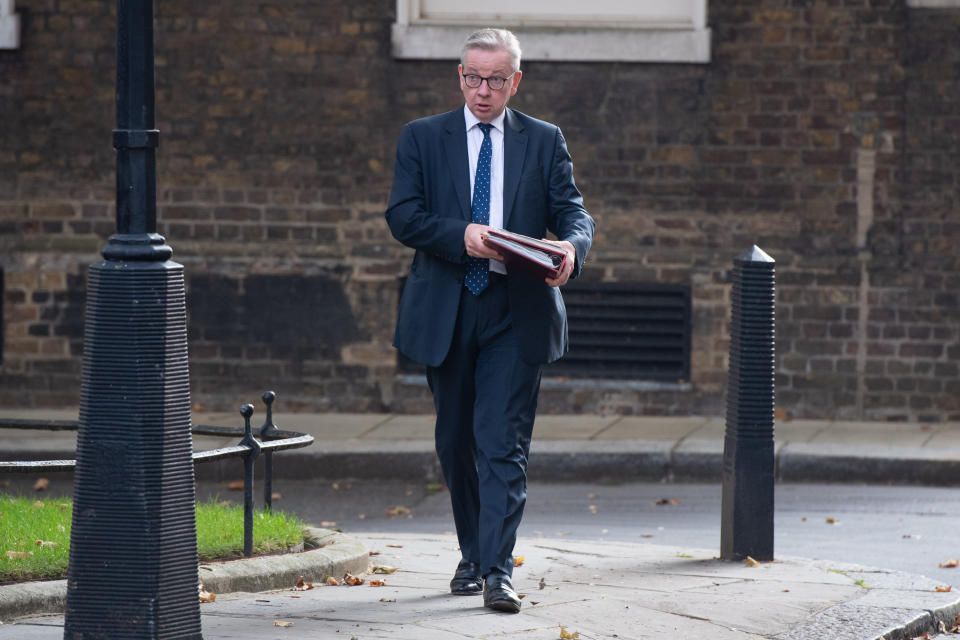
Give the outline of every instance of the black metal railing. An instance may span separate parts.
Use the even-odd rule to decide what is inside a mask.
[[[194,464],[211,462],[232,457],[242,457],[244,465],[244,556],[251,556],[253,552],[254,470],[255,459],[262,453],[265,459],[264,472],[264,503],[267,510],[272,509],[272,456],[275,452],[309,446],[314,440],[313,436],[295,431],[281,430],[273,421],[272,405],[276,397],[276,392],[268,391],[261,396],[267,408],[265,422],[259,430],[259,439],[254,436],[251,424],[254,408],[252,404],[244,404],[239,411],[244,419],[244,428],[201,425],[194,425],[191,429],[192,435],[223,436],[241,436],[241,441],[237,445],[202,451],[197,451],[192,454]],[[25,461],[0,461],[0,473],[48,473],[73,471],[77,460],[29,460]],[[0,419],[0,428],[13,429],[59,431],[76,431],[79,423],[75,421],[59,420]]]

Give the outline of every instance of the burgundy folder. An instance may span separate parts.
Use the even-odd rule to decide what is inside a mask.
[[[519,271],[539,279],[548,278],[555,278],[559,275],[568,256],[563,249],[553,244],[527,236],[504,230],[491,229],[483,237],[484,243],[499,253],[509,272]]]

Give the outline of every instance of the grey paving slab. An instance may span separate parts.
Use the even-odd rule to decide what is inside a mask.
[[[273,417],[274,423],[281,429],[297,431],[313,435],[317,440],[339,441],[357,438],[391,418],[389,414],[308,413],[274,412]],[[202,412],[192,414],[192,423],[199,425],[224,426],[242,428],[245,422],[238,412]],[[266,415],[262,404],[257,404],[250,422],[256,431],[263,425]]]
[[[356,414],[334,413],[313,414],[309,413],[274,413],[274,421],[280,428],[307,433],[314,436],[317,440],[332,441],[342,441],[360,437],[391,418],[389,414]],[[262,424],[263,417],[261,413],[259,424]]]
[[[960,449],[960,423],[950,422],[936,427],[930,437],[924,444],[925,447],[936,449]]]
[[[51,431],[12,429],[0,429],[0,451],[7,457],[25,460],[24,456],[14,455],[14,452],[20,452],[61,451],[65,452],[74,451],[76,447],[76,431]]]
[[[687,436],[703,426],[709,419],[698,417],[636,417],[628,416],[612,422],[607,428],[595,435],[595,439],[610,440],[627,440],[631,439],[676,441]]]
[[[384,441],[395,440],[434,440],[435,416],[431,415],[396,415],[382,421],[376,426],[362,435],[363,440],[380,440]]]
[[[42,409],[10,408],[0,407],[0,418],[5,419],[33,419],[56,420],[78,420],[78,409]]]
[[[708,439],[723,438],[725,433],[726,427],[725,419],[721,417],[711,417],[694,431],[687,435],[688,438],[697,439]]]
[[[536,420],[534,430],[534,438],[544,440],[565,440],[592,439],[602,432],[619,418],[615,416],[610,417],[587,415],[575,415],[571,416],[559,415],[539,415]]]
[[[922,447],[932,434],[932,426],[916,423],[856,422],[838,422],[829,423],[808,441],[813,444],[857,445],[866,442],[873,442],[891,447]]]
[[[775,438],[778,444],[785,444],[789,442],[809,442],[823,431],[830,428],[831,423],[823,421],[801,420],[791,420],[789,421],[776,421],[774,428]]]

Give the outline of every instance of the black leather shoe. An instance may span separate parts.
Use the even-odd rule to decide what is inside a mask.
[[[452,594],[459,595],[468,595],[481,594],[483,587],[483,581],[480,575],[480,568],[478,564],[464,560],[462,560],[458,565],[456,572],[450,584],[450,590]]]
[[[522,603],[514,590],[509,576],[501,573],[491,573],[486,576],[483,587],[484,606],[499,611],[511,613],[519,613]]]

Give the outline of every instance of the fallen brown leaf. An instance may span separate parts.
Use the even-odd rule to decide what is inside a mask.
[[[334,527],[338,524],[334,521],[322,521],[320,524],[321,527]]]
[[[277,620],[275,620],[274,624],[275,625],[273,626],[286,628],[287,627],[291,627],[295,624],[292,622]]]
[[[387,510],[387,516],[389,517],[406,516],[411,517],[412,515],[411,510],[407,507],[402,505],[398,505]]]
[[[597,513],[597,506],[595,505],[590,505],[589,504],[588,509],[591,515],[596,515]]]
[[[328,576],[326,580],[326,583],[331,586],[338,586],[340,585],[340,581],[336,578],[332,576]]]
[[[395,599],[382,598],[378,601],[386,603],[394,603],[398,601]]]
[[[374,587],[382,587],[386,586],[386,581],[381,579],[373,579],[369,582],[369,586]]]
[[[17,551],[9,550],[4,553],[8,559],[23,559],[28,558],[34,554],[31,552],[23,552]]]
[[[679,504],[679,500],[674,498],[675,499],[671,499],[663,498],[658,500],[653,503],[657,506],[662,506],[675,505]]]
[[[271,499],[274,500],[282,500],[283,498],[282,494],[279,492],[273,492],[271,495]]]
[[[306,582],[303,576],[300,576],[292,590],[295,591],[304,591],[308,590],[313,589],[313,582]]]
[[[50,481],[46,478],[42,477],[37,479],[33,486],[33,490],[39,492],[44,491],[49,488]]]
[[[378,565],[373,567],[372,571],[376,574],[392,574],[400,568],[396,567],[382,566]]]
[[[369,554],[369,556],[375,556],[380,555],[381,552],[377,551],[370,551]]]
[[[759,562],[753,558],[749,556],[747,556],[744,564],[748,567],[754,567],[761,566]]]
[[[201,603],[210,603],[215,602],[216,597],[215,593],[210,592],[206,590],[202,582],[198,584],[198,596]]]
[[[560,634],[559,638],[562,640],[580,640],[580,636],[579,632],[568,632],[564,626],[560,624]]]
[[[942,586],[936,586],[935,589],[936,592],[949,592],[953,589],[951,585],[948,585],[944,587]]]
[[[397,544],[387,544],[386,547],[393,548],[403,548],[403,545]]]
[[[58,543],[50,541],[44,541],[39,539],[35,541],[36,546],[39,546],[43,548],[56,549],[59,545]]]
[[[364,579],[353,575],[348,572],[344,574],[343,580],[343,584],[347,586],[356,586],[364,584]]]
[[[521,556],[517,557],[514,557],[513,562],[514,567],[519,567],[523,565],[524,564],[525,556]]]
[[[960,562],[955,559],[949,559],[944,563],[940,563],[938,568],[956,568]]]
[[[832,517],[826,517],[824,521],[828,524],[836,524],[836,519]]]
[[[243,490],[244,486],[244,482],[241,480],[237,481],[233,481],[229,482],[227,486],[228,490],[236,491]]]
[[[36,500],[32,505],[32,507],[36,509],[43,508],[44,504],[42,501]]]

